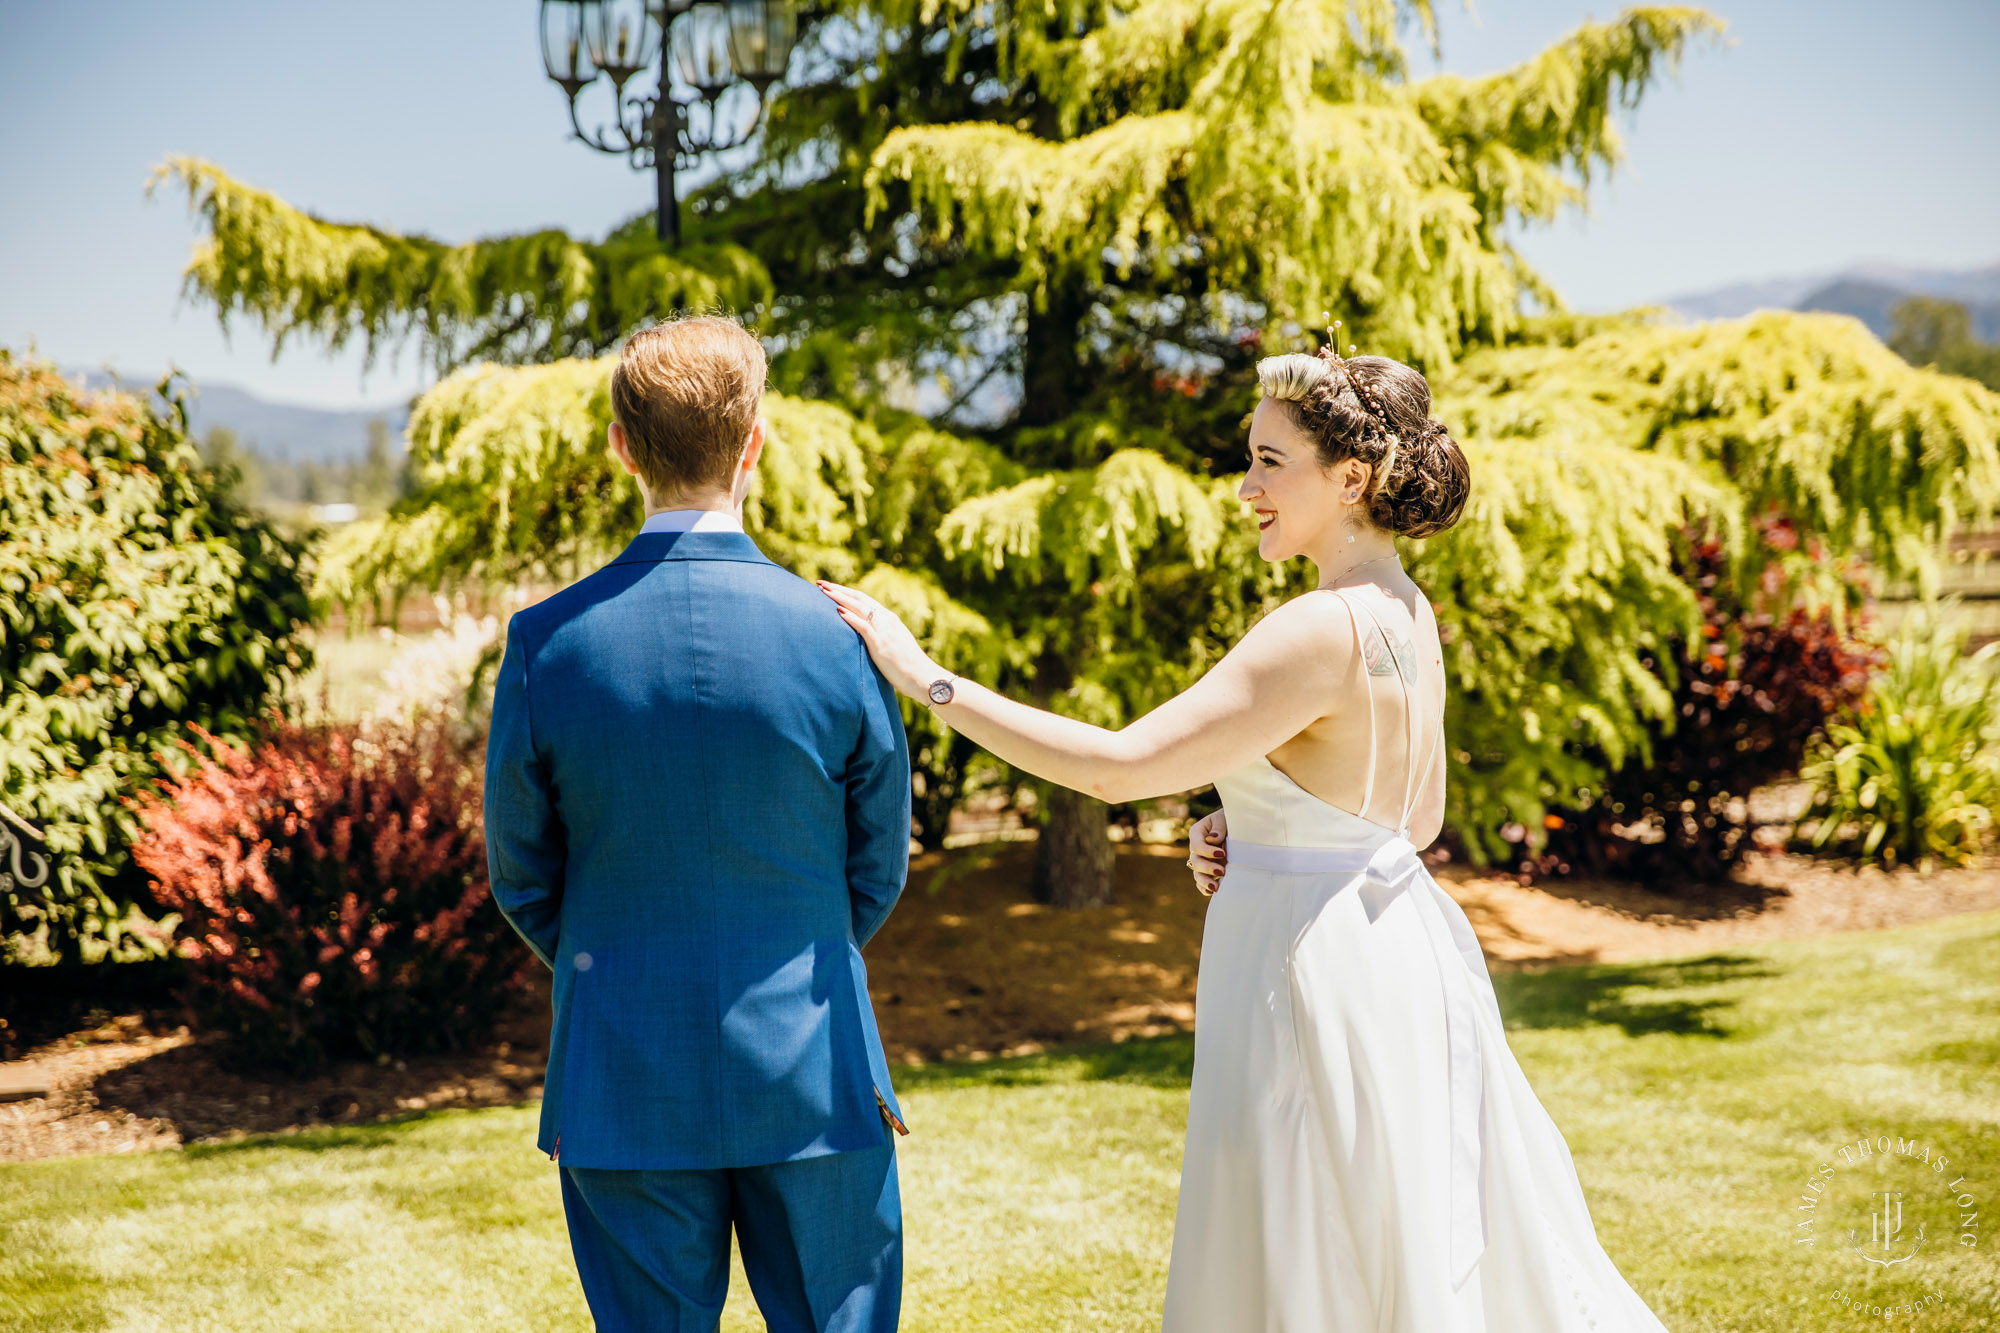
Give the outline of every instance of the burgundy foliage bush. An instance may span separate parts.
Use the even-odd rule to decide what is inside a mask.
[[[1674,693],[1674,728],[1652,736],[1650,761],[1635,753],[1590,800],[1553,818],[1544,854],[1519,868],[1532,877],[1581,871],[1667,886],[1720,880],[1751,846],[1747,799],[1754,789],[1796,774],[1810,739],[1833,714],[1862,698],[1881,652],[1843,629],[1829,610],[1810,612],[1790,601],[1779,563],[1770,564],[1759,587],[1746,599],[1729,587],[1724,550],[1716,540],[1691,535],[1683,559],[1683,573],[1696,591],[1705,621],[1700,643],[1672,640]],[[1772,519],[1763,525],[1762,540],[1779,552],[1796,552],[1797,535],[1787,522]]]
[[[184,997],[201,1026],[230,1033],[237,1063],[308,1071],[329,1059],[456,1050],[485,1034],[537,964],[491,899],[484,852],[479,768],[472,754],[435,721],[372,728],[275,722],[255,750],[229,746],[196,727],[214,757],[183,740],[195,763],[185,776],[139,802],[144,830],[133,852],[163,906],[182,915],[173,940],[190,978]]]

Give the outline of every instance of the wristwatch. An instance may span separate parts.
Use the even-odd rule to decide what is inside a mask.
[[[950,702],[954,696],[953,677],[945,677],[934,681],[929,685],[928,690],[929,699],[933,705],[942,705]]]

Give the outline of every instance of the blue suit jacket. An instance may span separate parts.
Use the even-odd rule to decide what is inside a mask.
[[[774,564],[741,532],[641,533],[612,564],[511,618],[494,704],[485,775],[485,833],[492,890],[501,911],[554,973],[552,1037],[538,1139],[541,1150],[575,1167],[646,1169],[746,1166],[882,1145],[888,1136],[876,1094],[900,1117],[872,1012],[860,949],[888,916],[906,881],[911,794],[908,749],[895,696],[830,601],[812,585]]]

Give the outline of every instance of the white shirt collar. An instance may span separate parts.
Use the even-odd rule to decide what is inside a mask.
[[[735,515],[719,511],[696,509],[678,509],[655,513],[647,518],[640,533],[673,533],[693,531],[723,531],[744,532],[741,523]]]

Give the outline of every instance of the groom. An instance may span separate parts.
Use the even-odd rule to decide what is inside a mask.
[[[512,617],[495,696],[485,779],[485,826],[492,891],[501,911],[554,974],[552,1034],[538,1144],[557,1162],[573,1257],[600,1330],[715,1330],[727,1291],[732,1228],[759,1310],[776,1333],[885,1333],[898,1325],[903,1242],[892,1130],[905,1133],[871,1009],[860,950],[892,910],[906,880],[911,794],[907,746],[894,693],[824,594],[763,556],[738,519],[765,434],[758,412],[767,370],[762,345],[731,319],[685,318],[632,335],[612,376],[610,449],[643,486],[648,518],[621,556],[592,575]]]

